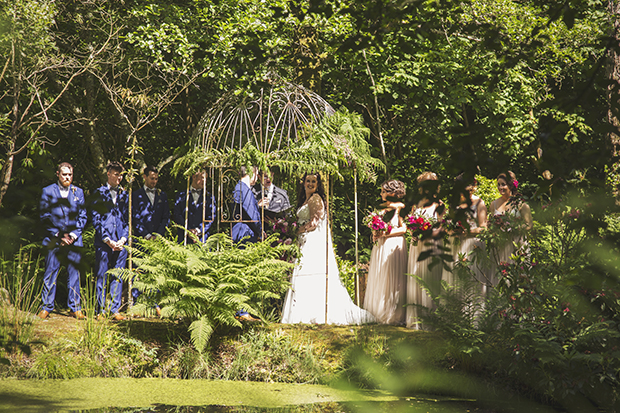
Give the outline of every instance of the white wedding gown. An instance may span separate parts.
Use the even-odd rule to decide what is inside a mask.
[[[288,291],[284,302],[282,323],[292,324],[296,323],[329,324],[349,325],[366,323],[375,321],[373,316],[353,303],[346,289],[340,281],[339,272],[333,250],[332,241],[327,219],[323,217],[313,231],[303,233],[299,238],[301,256],[294,269],[291,281],[291,287]],[[297,212],[299,226],[311,220],[311,215],[309,205],[305,204]],[[326,284],[328,297],[326,310]],[[326,273],[328,273],[328,282],[326,283]]]

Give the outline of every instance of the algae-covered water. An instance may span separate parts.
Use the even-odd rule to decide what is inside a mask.
[[[335,389],[327,386],[273,383],[162,379],[111,379],[89,378],[69,380],[20,380],[6,379],[0,381],[0,411],[9,412],[179,412],[187,413],[208,412],[391,412],[399,411],[418,412],[490,412],[471,405],[471,400],[441,400],[417,398],[400,399],[385,392]]]

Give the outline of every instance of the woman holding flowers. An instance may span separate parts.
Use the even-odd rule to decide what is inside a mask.
[[[406,244],[404,237],[406,229],[399,212],[406,206],[398,200],[403,198],[406,192],[404,183],[397,180],[389,180],[382,183],[381,188],[381,197],[385,208],[378,212],[371,214],[364,222],[372,229],[374,245],[372,250],[366,292],[363,307],[373,315],[379,323],[398,325],[403,324],[405,320],[405,296],[406,280],[405,276],[407,255]],[[384,222],[384,217],[389,220]]]
[[[483,266],[474,252],[477,249],[483,248],[483,244],[477,237],[485,231],[487,227],[487,208],[483,200],[474,194],[476,190],[477,183],[474,177],[469,183],[461,173],[455,180],[455,188],[459,193],[460,202],[456,207],[452,219],[452,223],[449,227],[452,235],[452,254],[454,258],[454,262],[470,268],[471,272],[480,282],[485,283],[487,276],[485,270],[488,266]],[[455,270],[445,271],[443,278],[449,285],[455,285],[456,281]]]
[[[407,281],[407,326],[418,330],[424,328],[419,319],[422,307],[429,309],[434,307],[432,298],[427,292],[426,287],[434,294],[439,293],[442,274],[442,266],[440,262],[430,265],[434,258],[440,254],[440,230],[438,225],[443,215],[443,205],[438,198],[439,189],[437,175],[432,172],[425,172],[417,177],[417,183],[421,197],[418,203],[412,207],[411,214],[406,217],[407,228],[411,232],[412,238],[408,259],[407,272],[410,276]],[[420,256],[424,251],[426,256]]]
[[[301,256],[295,266],[291,280],[291,286],[287,293],[283,310],[282,323],[343,324],[358,324],[374,321],[371,315],[354,304],[347,291],[340,281],[339,272],[333,249],[326,211],[326,199],[320,173],[305,174],[300,184],[297,215],[298,221],[298,240]]]
[[[533,219],[529,205],[522,200],[518,192],[519,183],[511,170],[501,174],[497,178],[497,185],[500,197],[493,201],[490,206],[491,217],[490,227],[494,235],[494,245],[490,245],[491,259],[494,266],[490,275],[490,284],[494,287],[498,284],[497,266],[503,262],[510,262],[512,254],[517,250],[526,248],[525,233],[533,228]]]

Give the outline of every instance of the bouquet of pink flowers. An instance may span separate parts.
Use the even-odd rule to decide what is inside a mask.
[[[383,219],[383,215],[379,212],[373,211],[363,219],[363,223],[369,228],[374,231],[386,231],[389,235],[392,230],[392,224],[386,223]]]
[[[405,219],[405,223],[413,238],[416,239],[422,239],[425,235],[430,235],[430,233],[437,223],[436,217],[429,217],[418,211],[417,211],[412,214],[407,215]]]
[[[442,220],[441,225],[446,233],[447,234],[462,234],[465,230],[463,223],[459,220],[447,218]]]
[[[297,223],[294,217],[279,217],[281,218],[270,219],[266,218],[266,223],[271,224],[271,229],[273,233],[279,233],[279,243],[283,243],[289,245],[295,242],[297,237]]]

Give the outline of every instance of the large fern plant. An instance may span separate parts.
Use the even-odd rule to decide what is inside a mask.
[[[190,319],[189,331],[192,343],[199,351],[203,351],[217,326],[242,326],[234,316],[238,310],[243,309],[261,318],[269,299],[279,298],[289,285],[289,276],[294,264],[277,259],[285,253],[298,255],[297,246],[280,244],[275,246],[276,236],[272,236],[262,242],[245,245],[243,249],[233,243],[230,237],[224,234],[214,234],[203,244],[198,243],[184,246],[162,237],[151,240],[139,240],[137,248],[132,248],[136,269],[118,271],[116,275],[126,280],[135,277],[133,285],[143,292],[143,301],[134,306],[132,311],[147,313],[156,304],[160,305],[163,317]]]

